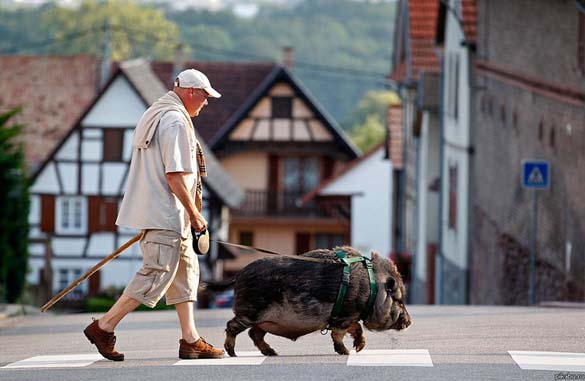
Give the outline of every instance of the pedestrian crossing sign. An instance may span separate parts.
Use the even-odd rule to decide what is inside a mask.
[[[532,161],[524,160],[522,168],[522,183],[523,187],[527,188],[536,189],[545,189],[549,187],[550,180],[550,176],[549,163],[546,161]]]

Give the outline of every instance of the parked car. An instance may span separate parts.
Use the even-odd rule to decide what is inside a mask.
[[[233,304],[234,296],[234,291],[233,289],[231,290],[225,291],[215,296],[213,300],[210,305],[210,308],[231,308]]]

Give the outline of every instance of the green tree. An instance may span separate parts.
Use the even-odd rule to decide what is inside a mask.
[[[394,93],[390,91],[369,91],[366,95],[360,102],[352,114],[350,119],[345,123],[346,127],[349,131],[350,139],[365,153],[385,139],[386,129],[385,123],[386,119],[386,113],[389,105],[399,103],[399,97]]]
[[[28,261],[28,223],[29,205],[28,182],[25,170],[24,153],[22,145],[15,142],[23,127],[15,124],[8,126],[9,120],[20,111],[16,109],[0,115],[0,249],[0,299],[10,303],[17,301],[22,292],[24,287]]]
[[[53,35],[63,44],[57,44],[54,50],[60,54],[76,54],[83,53],[101,56],[103,47],[104,33],[106,22],[111,26],[111,46],[112,58],[117,61],[139,56],[150,56],[156,59],[170,60],[173,56],[174,50],[179,42],[179,36],[178,27],[164,16],[163,12],[152,7],[139,5],[132,2],[117,0],[99,1],[95,0],[85,0],[76,8],[54,7],[46,11],[42,17],[44,23],[47,27],[57,25],[61,26]]]

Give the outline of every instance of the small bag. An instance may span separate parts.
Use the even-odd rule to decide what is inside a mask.
[[[209,249],[209,233],[207,229],[199,232],[192,230],[193,240],[193,248],[197,255],[204,255],[208,253]]]

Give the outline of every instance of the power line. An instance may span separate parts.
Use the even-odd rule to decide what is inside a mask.
[[[27,51],[42,48],[46,48],[55,45],[70,42],[75,40],[87,36],[91,32],[95,32],[96,27],[76,32],[75,32],[59,38],[54,37],[46,40],[35,42],[31,42],[27,44],[14,46],[4,49],[0,50],[0,54],[14,54],[21,53]]]
[[[321,73],[332,76],[339,76],[356,80],[374,82],[381,86],[395,87],[395,83],[387,79],[385,74],[377,72],[347,67],[333,66],[318,64],[302,61],[295,61],[295,66],[304,72]],[[25,51],[48,47],[73,41],[93,33],[104,31],[104,26],[90,28],[80,31],[71,33],[61,38],[53,38],[24,45],[14,46],[8,49],[0,50],[0,54],[13,54],[20,53]],[[244,57],[264,61],[274,61],[274,58],[236,50],[219,48],[203,44],[196,43],[192,45],[197,49],[209,54],[236,60],[240,59]],[[145,31],[136,29],[127,26],[111,25],[112,30],[125,32],[129,42],[143,44],[149,42],[155,42],[166,41],[167,39]],[[142,38],[135,36],[140,34]]]

